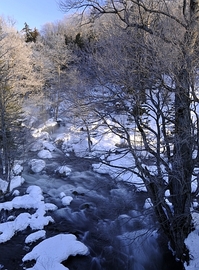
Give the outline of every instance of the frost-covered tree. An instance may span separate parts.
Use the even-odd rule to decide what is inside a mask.
[[[43,34],[41,42],[43,43],[42,52],[49,61],[49,68],[51,75],[51,79],[49,75],[51,83],[51,95],[52,103],[53,117],[57,120],[59,113],[60,103],[64,100],[63,93],[63,86],[66,81],[66,77],[68,65],[69,65],[73,58],[72,53],[68,47],[65,42],[65,37],[62,31],[60,33],[53,23],[45,25],[43,31],[42,29]]]
[[[21,145],[24,138],[23,128],[21,124],[23,111],[22,108],[22,103],[25,96],[27,98],[28,91],[30,93],[34,91],[34,89],[41,86],[41,82],[34,77],[34,72],[32,58],[32,51],[28,45],[24,41],[23,37],[13,28],[8,25],[2,20],[0,20],[0,146],[1,176],[10,183],[10,176],[14,160],[18,157]],[[9,190],[9,184],[8,186],[8,192]]]

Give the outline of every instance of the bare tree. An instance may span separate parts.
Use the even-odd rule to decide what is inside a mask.
[[[101,114],[113,132],[120,133],[129,145],[127,151],[131,153],[135,162],[135,166],[129,169],[140,177],[144,182],[154,206],[156,216],[163,231],[168,238],[178,260],[185,261],[189,256],[184,241],[190,232],[192,225],[190,208],[192,199],[191,188],[192,175],[194,171],[195,160],[192,155],[194,150],[198,151],[194,134],[196,133],[191,116],[191,111],[197,101],[195,89],[195,80],[197,72],[198,62],[195,52],[198,41],[198,23],[199,1],[192,0],[188,1],[140,1],[136,0],[126,1],[85,1],[60,1],[61,8],[66,11],[76,7],[83,14],[88,8],[92,17],[96,18],[104,14],[113,14],[122,21],[124,29],[132,28],[134,32],[139,30],[139,33],[145,35],[142,45],[146,48],[144,55],[147,66],[154,71],[147,74],[149,86],[145,93],[146,100],[140,104],[133,99],[132,94],[120,97],[126,113],[132,117],[142,138],[144,149],[138,149],[133,145],[129,131],[125,126],[114,118],[112,114]],[[143,159],[142,150],[147,154],[147,160],[153,160],[157,170],[152,170]],[[164,194],[167,188],[170,192],[170,199],[173,209],[167,204]],[[113,120],[114,125],[110,125],[106,120],[106,116]],[[144,70],[143,61],[136,63]],[[165,53],[168,52],[174,57],[174,61]],[[154,119],[146,124],[145,118]],[[143,80],[145,73],[138,72]],[[127,107],[125,99],[132,105]],[[131,67],[126,67],[128,71]],[[135,67],[135,71],[140,70]]]

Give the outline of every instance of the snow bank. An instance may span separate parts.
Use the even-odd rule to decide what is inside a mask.
[[[185,266],[184,264],[186,270],[198,270],[199,268],[199,258],[198,254],[199,248],[199,213],[194,212],[193,214],[192,212],[193,223],[194,221],[195,230],[189,234],[186,240],[185,239],[185,243],[188,248],[190,252],[191,259],[190,261],[190,265],[187,266],[185,262]]]
[[[36,264],[31,268],[26,269],[29,270],[66,270],[69,268],[64,267],[61,263],[62,261],[67,260],[70,255],[75,256],[78,254],[83,255],[87,255],[88,253],[88,248],[82,243],[78,241],[77,240],[76,236],[71,234],[60,234],[53,237],[47,239],[43,241],[33,248],[33,250],[24,256],[22,260],[23,262],[32,260],[36,260]]]
[[[116,179],[119,181],[124,181],[132,183],[139,190],[146,191],[146,188],[143,182],[143,181],[130,171],[127,169],[131,169],[132,166],[134,170],[135,168],[134,159],[130,153],[127,154],[119,153],[118,154],[112,153],[109,157],[105,158],[104,155],[101,158],[101,160],[106,160],[107,164],[102,163],[92,164],[93,171],[94,171],[101,174],[108,174],[112,177],[110,178]]]

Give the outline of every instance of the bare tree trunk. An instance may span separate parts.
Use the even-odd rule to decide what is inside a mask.
[[[189,77],[187,70],[183,69],[179,75],[179,81],[181,85],[177,87],[176,91],[175,100],[175,127],[174,148],[174,152],[172,166],[172,172],[169,179],[170,185],[170,189],[171,199],[173,204],[174,210],[173,220],[171,225],[172,227],[173,239],[171,239],[173,248],[176,252],[176,258],[182,259],[184,252],[185,247],[183,242],[190,232],[191,228],[191,216],[190,212],[191,200],[191,179],[193,171],[192,151],[193,147],[193,139],[191,135],[191,125],[189,89],[190,86],[188,81]]]
[[[89,127],[85,119],[83,119],[83,121],[85,125],[87,134],[88,144],[88,151],[91,152],[92,143],[91,139],[91,135],[90,132]]]

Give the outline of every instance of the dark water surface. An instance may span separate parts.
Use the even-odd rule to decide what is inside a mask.
[[[89,248],[90,254],[87,256],[80,256],[70,257],[63,264],[71,270],[158,270],[182,270],[182,265],[176,263],[171,254],[167,249],[167,245],[163,238],[157,238],[157,234],[155,230],[157,226],[151,211],[143,209],[144,203],[147,196],[145,192],[136,192],[132,185],[124,183],[117,183],[107,175],[101,175],[93,172],[91,168],[92,160],[82,158],[57,156],[56,158],[47,161],[47,167],[45,173],[35,174],[31,174],[26,166],[23,176],[26,181],[18,190],[23,194],[29,185],[37,185],[41,187],[45,198],[45,202],[50,202],[58,205],[58,210],[47,214],[52,216],[56,222],[45,227],[47,238],[60,233],[72,233]],[[34,261],[23,264],[21,258],[40,242],[31,245],[25,244],[25,237],[32,232],[28,229],[18,233],[8,242],[0,245],[0,269],[17,270],[25,269],[34,265]],[[60,165],[66,165],[70,167],[72,171],[68,177],[62,178],[53,172]],[[74,198],[69,207],[63,207],[59,196],[60,192],[64,192]],[[1,216],[14,214],[10,212],[6,213],[1,211]]]

